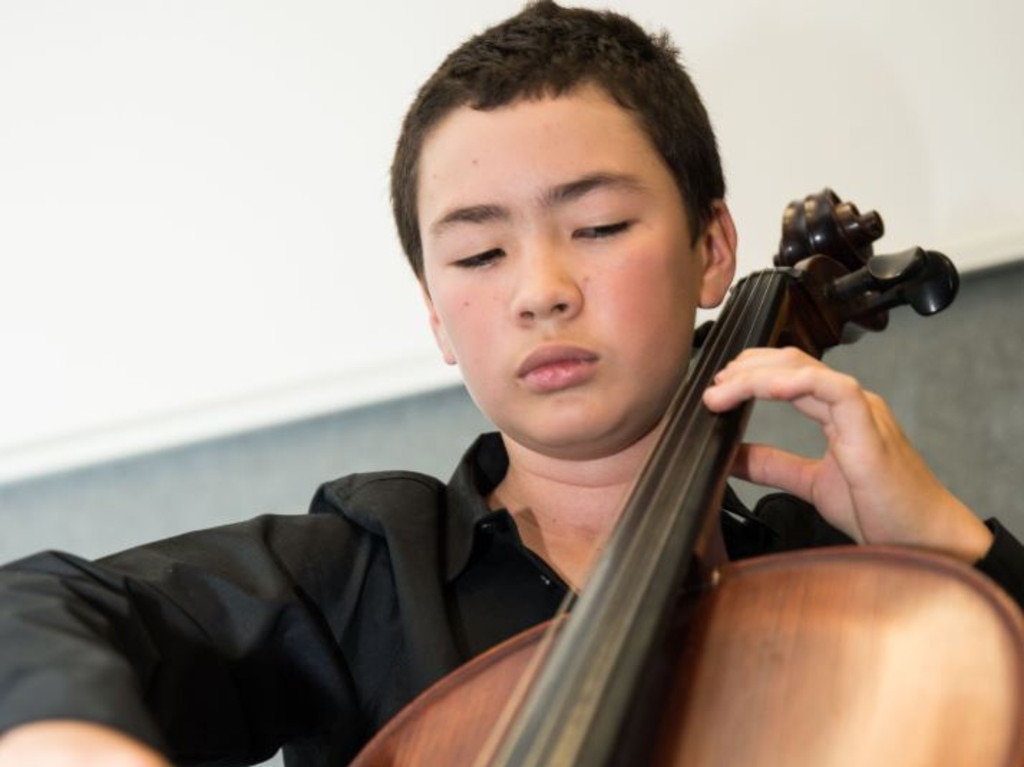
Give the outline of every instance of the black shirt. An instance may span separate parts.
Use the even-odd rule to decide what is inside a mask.
[[[92,562],[53,552],[21,560],[0,570],[0,730],[42,718],[74,718],[110,725],[159,747],[177,764],[243,764],[264,760],[283,745],[289,767],[336,767],[350,760],[370,735],[419,692],[479,652],[551,616],[567,594],[565,583],[539,558],[523,546],[508,513],[488,509],[485,499],[507,470],[507,458],[498,435],[485,435],[471,447],[448,484],[410,471],[351,475],[320,487],[306,516],[263,516],[247,522],[183,535]],[[730,495],[722,521],[727,547],[733,557],[849,541],[806,505],[788,496],[774,494],[749,513]],[[978,567],[993,576],[1020,602],[1024,596],[1024,548],[994,521],[995,545]]]

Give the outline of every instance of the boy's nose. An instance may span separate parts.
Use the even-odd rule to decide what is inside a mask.
[[[567,319],[576,314],[582,304],[582,296],[576,279],[557,256],[540,256],[528,260],[523,265],[512,307],[514,314],[519,321],[530,322],[557,317]]]

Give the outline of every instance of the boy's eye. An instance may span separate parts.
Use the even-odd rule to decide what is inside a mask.
[[[454,262],[456,266],[463,268],[479,268],[491,264],[505,254],[501,249],[493,249],[479,254],[460,259]]]
[[[591,227],[587,227],[575,230],[574,237],[589,239],[598,239],[613,236],[627,230],[633,222],[625,221],[612,224]]]

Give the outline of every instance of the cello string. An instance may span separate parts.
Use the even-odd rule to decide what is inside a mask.
[[[576,598],[576,593],[569,591],[559,606],[554,617],[543,631],[530,657],[529,663],[512,690],[508,700],[502,707],[496,722],[490,731],[471,767],[486,767],[491,764],[504,742],[506,736],[512,728],[525,700],[553,650],[561,620],[569,611]]]
[[[681,390],[681,401],[672,414],[672,422],[665,427],[665,433],[678,432],[672,440],[661,440],[665,454],[660,462],[677,466],[681,463],[680,456],[688,452],[702,456],[711,442],[714,417],[703,408],[702,395],[716,373],[741,350],[750,346],[759,330],[751,318],[763,317],[766,306],[773,296],[771,289],[775,272],[770,270],[753,274],[738,285],[736,293],[723,312],[718,325],[707,340],[708,347],[702,351],[697,367]],[[674,479],[669,472],[662,471],[658,474],[652,496],[664,495],[670,482]],[[641,518],[643,527],[653,526],[656,522],[653,515],[645,515]],[[688,488],[692,483],[692,473],[682,485]],[[705,426],[702,434],[692,433],[701,425]]]

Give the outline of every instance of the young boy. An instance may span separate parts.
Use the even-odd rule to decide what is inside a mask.
[[[289,766],[340,765],[350,760],[372,733],[420,691],[474,655],[551,615],[568,589],[579,589],[616,518],[626,492],[660,430],[661,416],[690,358],[695,308],[719,304],[732,281],[736,243],[713,134],[700,101],[667,39],[650,37],[625,18],[541,2],[462,45],[427,82],[406,117],[392,172],[395,216],[405,251],[421,283],[432,328],[445,361],[458,364],[473,397],[499,430],[473,444],[448,484],[403,471],[346,477],[320,487],[308,516],[270,517],[159,542],[91,563],[58,553],[22,560],[3,573],[0,671],[0,765],[97,765],[238,764],[262,760],[283,745]],[[726,367],[704,399],[717,412],[750,398],[787,400],[821,425],[829,444],[821,460],[804,460],[762,446],[744,449],[736,474],[787,490],[816,507],[824,519],[796,498],[723,523],[733,555],[843,540],[923,546],[975,563],[1021,600],[1024,584],[1021,547],[995,522],[983,524],[936,480],[900,432],[885,404],[851,379],[794,350],[755,350]]]

